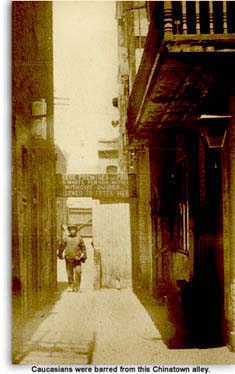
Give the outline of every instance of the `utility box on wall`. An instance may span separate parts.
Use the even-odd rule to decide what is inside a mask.
[[[32,135],[34,138],[46,140],[47,136],[47,125],[46,118],[42,117],[44,118],[37,118],[33,119],[32,128],[32,132],[31,130]]]
[[[47,107],[46,100],[44,99],[39,99],[41,100],[33,101],[32,104],[32,128],[31,133],[34,138],[46,140],[47,136],[47,122],[46,118],[47,112]]]
[[[41,100],[33,101],[32,106],[32,116],[46,116],[47,112],[47,105],[45,99],[39,99]]]

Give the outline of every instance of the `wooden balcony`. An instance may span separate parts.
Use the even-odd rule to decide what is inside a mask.
[[[226,50],[234,48],[235,32],[235,3],[230,1],[197,1],[167,1],[160,5],[163,17],[163,21],[164,39],[175,42],[175,46],[174,50],[179,51],[189,51],[194,52],[205,51]],[[190,43],[190,45],[186,47],[186,43]]]
[[[210,87],[216,79],[214,72],[226,64],[230,65],[234,64],[235,48],[235,1],[199,1],[156,1],[151,8],[151,21],[142,59],[129,100],[127,129],[129,133],[148,132],[167,124],[176,123],[189,118],[202,99],[206,96]]]
[[[160,5],[163,9],[164,15],[164,25],[165,31],[175,34],[184,34],[182,35],[191,34],[226,34],[235,32],[235,26],[234,22],[235,12],[235,4],[230,1],[200,1],[196,0],[194,1],[167,1]]]

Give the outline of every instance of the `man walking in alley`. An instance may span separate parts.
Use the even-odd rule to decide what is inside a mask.
[[[66,264],[66,268],[68,279],[68,283],[69,285],[68,290],[75,291],[73,292],[78,292],[80,288],[82,268],[82,264],[86,261],[87,256],[86,252],[86,248],[83,240],[78,233],[77,225],[69,225],[68,230],[69,234],[68,235],[59,246],[59,250],[58,257],[61,259],[65,259]],[[62,255],[64,251],[64,256]]]

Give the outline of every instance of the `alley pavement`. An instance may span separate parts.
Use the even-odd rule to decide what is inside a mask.
[[[69,292],[65,290],[61,293],[60,297],[31,335],[31,338],[25,341],[18,358],[18,363],[27,365],[83,365],[87,364],[104,365],[134,365],[143,364],[156,365],[160,364],[169,365],[222,365],[235,364],[235,353],[230,352],[227,347],[204,349],[170,349],[166,346],[158,329],[143,305],[131,289],[108,289],[94,290],[92,281],[93,273],[93,263],[92,252],[90,247],[90,256],[84,267],[80,293]],[[65,280],[64,262],[58,264],[60,282]],[[160,305],[155,307],[155,311],[160,317],[165,318],[164,307]]]

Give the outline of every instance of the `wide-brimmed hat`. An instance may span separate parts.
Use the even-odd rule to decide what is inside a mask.
[[[68,230],[72,229],[76,229],[77,230],[78,229],[77,225],[68,225],[67,228]]]

